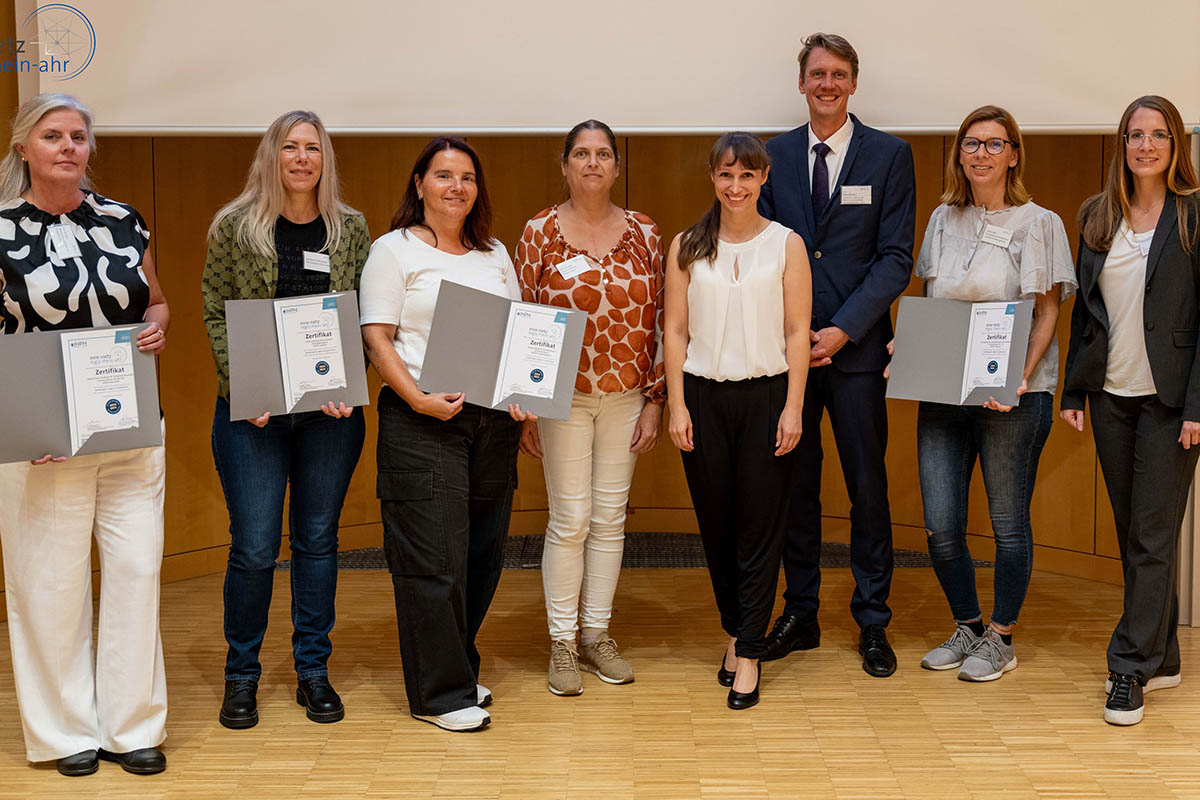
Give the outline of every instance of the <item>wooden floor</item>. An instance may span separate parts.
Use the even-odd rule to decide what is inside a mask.
[[[1036,573],[1016,641],[1020,667],[994,684],[974,685],[918,668],[920,657],[950,633],[946,603],[928,569],[897,569],[891,601],[898,614],[889,630],[901,664],[894,678],[877,680],[861,672],[848,610],[849,570],[825,571],[822,647],[765,666],[760,706],[745,712],[729,711],[713,675],[724,644],[704,570],[628,570],[623,574],[612,632],[638,671],[634,685],[609,686],[586,674],[582,697],[556,698],[545,691],[546,644],[540,572],[507,571],[480,641],[485,660],[482,680],[495,693],[491,728],[476,734],[450,734],[408,717],[396,644],[390,582],[384,572],[342,572],[331,677],[347,704],[347,719],[334,725],[311,724],[295,704],[290,655],[286,572],[278,574],[260,698],[261,723],[248,731],[228,731],[217,723],[223,660],[220,575],[165,585],[162,623],[170,690],[168,771],[156,777],[135,777],[106,762],[92,777],[64,779],[49,765],[27,765],[13,695],[8,647],[0,657],[0,796],[4,798],[455,798],[979,798],[1200,798],[1200,674],[1189,671],[1200,659],[1200,634],[1181,629],[1185,680],[1181,688],[1150,694],[1144,723],[1126,730],[1102,722],[1104,648],[1120,602],[1120,588],[1073,578]],[[990,594],[991,571],[980,571],[981,589]]]

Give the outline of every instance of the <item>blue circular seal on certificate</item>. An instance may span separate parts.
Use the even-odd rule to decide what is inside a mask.
[[[107,400],[104,407],[107,413],[111,415],[115,415],[120,412],[122,406],[119,400],[115,398]]]
[[[330,370],[330,365],[325,361],[318,361],[315,366],[315,370],[317,374],[322,375],[326,375]]]
[[[545,378],[543,371],[535,368],[530,373],[530,379],[535,383],[539,383]]]
[[[988,362],[987,367],[986,367],[989,374],[993,374],[997,372],[999,366],[997,361],[993,360]]]

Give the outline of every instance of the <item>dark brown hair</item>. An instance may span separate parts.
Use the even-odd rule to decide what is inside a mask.
[[[1115,153],[1109,165],[1103,190],[1085,201],[1079,210],[1078,225],[1087,247],[1099,252],[1107,251],[1122,220],[1130,218],[1133,177],[1127,162],[1127,148],[1124,139],[1132,114],[1140,107],[1160,112],[1165,119],[1170,135],[1171,156],[1166,175],[1167,188],[1176,195],[1176,206],[1179,232],[1184,251],[1191,254],[1197,218],[1196,202],[1191,197],[1199,191],[1197,176],[1190,159],[1183,151],[1188,141],[1180,113],[1174,104],[1162,96],[1148,95],[1134,100],[1124,111],[1117,130]]]
[[[970,181],[966,178],[960,159],[960,146],[969,128],[977,122],[995,121],[1005,129],[1007,139],[1016,152],[1018,160],[1016,165],[1007,169],[1004,201],[1013,206],[1023,205],[1031,200],[1030,194],[1024,186],[1022,178],[1025,165],[1022,136],[1014,117],[1006,109],[993,105],[986,105],[969,113],[960,126],[953,147],[948,155],[945,170],[945,188],[940,201],[950,206],[963,207],[974,203]]]
[[[753,134],[745,132],[729,132],[720,137],[710,151],[709,162],[710,175],[720,167],[731,163],[738,164],[747,169],[764,170],[770,166],[770,157],[761,140]],[[678,260],[680,269],[687,270],[693,262],[711,259],[717,252],[721,210],[720,199],[715,199],[709,210],[681,235]]]
[[[603,122],[595,119],[589,119],[575,125],[566,136],[561,157],[562,163],[566,163],[580,133],[587,130],[598,130],[604,133],[608,140],[614,155],[615,162],[619,167],[620,161],[620,154],[616,137],[610,126]]]
[[[425,221],[424,201],[418,196],[416,185],[425,175],[433,158],[437,153],[455,149],[465,154],[471,159],[475,173],[477,193],[474,203],[464,222],[460,237],[461,244],[468,249],[489,252],[493,249],[495,242],[491,235],[492,209],[480,160],[475,151],[462,139],[448,136],[438,136],[431,140],[422,150],[413,166],[404,195],[390,225],[389,231],[417,226],[429,228]]]
[[[798,61],[802,79],[804,76],[809,56],[814,49],[821,48],[849,62],[851,66],[852,79],[856,80],[859,73],[859,60],[855,50],[848,40],[839,35],[818,32],[810,35],[803,40],[803,46],[798,56]]]

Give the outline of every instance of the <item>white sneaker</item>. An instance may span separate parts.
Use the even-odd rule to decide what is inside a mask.
[[[493,699],[492,693],[490,691],[487,687],[478,684],[476,685],[477,699],[477,706],[481,708],[485,707],[492,703]]]
[[[448,731],[463,732],[476,731],[487,727],[490,722],[490,715],[479,706],[473,706],[439,715],[423,715],[411,714],[416,719],[428,722]]]

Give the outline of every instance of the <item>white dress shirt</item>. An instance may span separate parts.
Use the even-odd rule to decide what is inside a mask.
[[[829,182],[829,196],[832,197],[853,132],[853,122],[848,114],[845,123],[824,141],[832,150],[825,156],[825,162],[828,168]],[[809,128],[808,168],[811,187],[814,166],[817,157],[813,148],[821,141],[816,135],[810,123]]]

